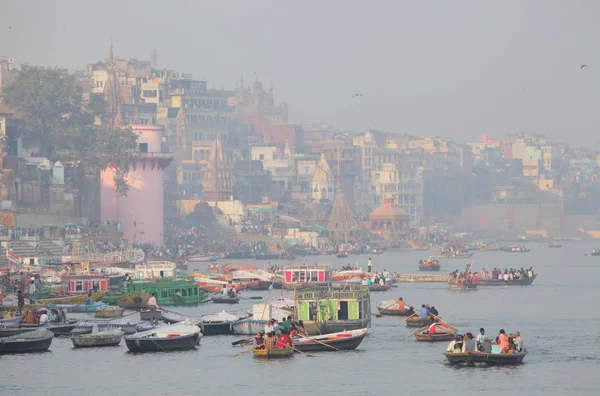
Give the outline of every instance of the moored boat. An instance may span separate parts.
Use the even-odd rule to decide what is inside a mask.
[[[214,314],[204,315],[199,318],[198,326],[200,327],[204,335],[211,335],[232,334],[233,332],[232,327],[233,323],[239,321],[239,320],[248,318],[251,314],[235,314],[223,311]]]
[[[87,313],[94,312],[97,308],[107,306],[107,304],[103,303],[95,303],[87,305],[83,304],[47,304],[47,308],[51,310],[54,309],[58,309],[62,308],[65,312],[70,313]]]
[[[219,260],[220,256],[218,255],[209,255],[205,256],[193,256],[188,258],[188,262],[213,262]]]
[[[384,284],[385,285],[377,284],[372,284],[367,286],[371,292],[381,292],[389,290],[391,287],[390,285]]]
[[[490,365],[514,365],[521,364],[528,352],[526,349],[525,351],[512,354],[488,353],[479,352],[465,353],[459,353],[445,352],[444,355],[450,364],[465,364],[472,365],[476,363],[482,363]]]
[[[465,259],[473,257],[473,253],[450,253],[452,254],[436,255],[431,257],[431,258],[436,259]]]
[[[16,335],[29,332],[34,331],[37,329],[35,328],[22,328],[24,327],[10,328],[0,327],[0,338],[13,336]]]
[[[339,251],[336,256],[338,258],[346,258],[348,257],[348,253],[345,251]]]
[[[335,333],[306,337],[293,340],[293,347],[302,352],[348,350],[354,350],[360,345],[367,333],[368,328],[346,331]]]
[[[526,278],[520,279],[507,280],[501,279],[482,279],[478,280],[478,285],[483,286],[522,286],[531,285],[534,281],[538,274],[534,274],[533,277]]]
[[[239,303],[241,297],[237,296],[231,297],[232,296],[222,295],[214,295],[211,299],[213,303],[228,304],[235,304]]]
[[[80,335],[72,335],[70,338],[75,348],[91,347],[119,346],[119,345],[125,333],[121,330],[109,330],[90,334]]]
[[[88,298],[88,294],[79,294],[77,295],[63,296],[53,297],[42,299],[36,299],[36,303],[43,304],[43,305],[50,304],[84,304],[86,299]],[[104,290],[100,292],[93,292],[90,296],[96,301],[101,300],[106,293]]]
[[[433,318],[431,317],[423,318],[419,316],[412,316],[414,317],[409,317],[406,321],[406,327],[422,327],[427,326],[433,323]]]
[[[554,241],[552,243],[551,241],[548,245],[549,248],[562,248],[562,244],[558,242]]]
[[[266,349],[253,348],[253,354],[255,358],[271,359],[282,358],[287,358],[292,357],[294,353],[294,348],[278,348]]]
[[[119,307],[113,306],[103,306],[95,309],[94,313],[96,318],[117,318],[122,316],[124,311],[124,309]]]
[[[263,332],[265,324],[266,324],[266,320],[260,320],[251,318],[247,318],[234,322],[231,326],[234,334],[241,335],[254,335],[259,332]]]
[[[17,353],[42,352],[48,350],[52,342],[54,335],[54,333],[46,329],[39,329],[32,331],[23,333],[7,337],[0,338],[0,354]]]
[[[140,292],[135,293],[130,293],[122,296],[116,300],[116,305],[122,308],[126,309],[135,310],[145,308],[147,307],[147,303],[151,295],[146,293]]]
[[[0,319],[0,327],[4,327],[17,328],[22,323],[24,318],[23,315],[19,315],[10,318]]]
[[[200,342],[200,329],[197,325],[182,322],[175,325],[161,327],[147,331],[129,335],[124,337],[128,349],[132,352],[163,352],[179,350],[188,350],[195,349]]]
[[[444,341],[448,341],[452,340],[456,338],[456,333],[443,333],[429,334],[429,332],[425,331],[426,332],[418,333],[414,335],[417,341],[433,342]]]

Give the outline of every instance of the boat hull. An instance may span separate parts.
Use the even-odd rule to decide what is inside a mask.
[[[409,315],[409,310],[406,309],[392,308],[381,307],[377,306],[379,314],[383,315],[396,316],[405,316]],[[415,312],[413,310],[413,312],[411,314]]]
[[[282,348],[280,349],[253,349],[253,354],[255,358],[265,359],[269,359],[288,358],[292,357],[294,353],[294,349],[290,348]]]
[[[44,329],[42,330],[37,330],[29,333],[14,335],[16,336],[7,337],[0,339],[0,354],[24,353],[37,352],[43,352],[48,350],[52,342],[54,334],[50,331]]]
[[[420,318],[420,317],[416,319],[411,318],[411,319],[406,320],[406,327],[415,327],[413,328],[427,326],[434,322],[432,320],[428,318]]]
[[[96,304],[84,305],[60,304],[48,304],[47,307],[49,309],[56,309],[63,308],[64,311],[68,313],[87,313],[94,312],[96,309],[107,305],[103,303],[94,303]]]
[[[0,327],[3,327],[18,328],[23,321],[24,317],[21,315],[12,318],[2,319],[0,319]]]
[[[124,311],[124,309],[123,308],[113,309],[116,307],[111,307],[111,309],[104,309],[100,308],[95,311],[95,318],[118,318],[122,316]]]
[[[532,276],[534,277],[524,279],[514,280],[507,280],[509,281],[502,280],[493,280],[489,279],[483,280],[479,280],[478,283],[481,286],[524,286],[531,285],[534,281],[537,275]]]
[[[358,334],[347,337],[337,338],[336,335],[329,334],[322,337],[317,338],[318,342],[314,340],[302,340],[294,341],[294,348],[303,352],[320,352],[342,350],[355,350],[362,342],[367,333],[366,329]],[[343,334],[342,332],[337,334]]]
[[[152,312],[148,309],[144,309],[140,311],[140,317],[141,321],[151,321],[152,319]],[[163,320],[163,318],[162,313],[160,309],[157,309],[155,316],[156,321],[157,320]]]
[[[426,333],[415,334],[416,341],[431,342],[450,341],[456,338],[456,334],[454,333],[431,334],[428,333],[428,332],[424,332]]]
[[[220,335],[233,334],[232,326],[232,322],[210,323],[201,322],[197,325],[201,328],[203,335],[207,336],[216,335]]]
[[[147,307],[147,303],[151,295],[144,293],[132,293],[121,297],[116,301],[116,305],[124,309],[135,310],[142,309]]]
[[[243,319],[232,324],[233,333],[239,335],[254,335],[258,333],[264,331],[264,327],[266,323],[266,320],[247,319]]]
[[[484,363],[490,365],[514,365],[521,364],[527,354],[527,350],[523,353],[513,354],[497,354],[477,352],[469,353],[455,353],[445,352],[444,355],[450,364],[465,364],[472,365],[476,363]]]
[[[449,289],[455,291],[472,291],[477,290],[478,286],[477,284],[449,284]]]
[[[105,347],[112,346],[118,346],[120,343],[124,335],[124,331],[108,331],[108,332],[85,335],[75,335],[71,336],[71,340],[75,348]]]
[[[0,338],[13,336],[16,335],[29,332],[34,331],[37,329],[35,328],[0,328]]]
[[[225,304],[235,304],[239,303],[240,299],[239,297],[231,298],[233,297],[222,296],[218,296],[220,297],[216,297],[212,298],[212,302],[214,303]]]
[[[368,286],[371,293],[372,292],[383,292],[388,290],[392,287],[388,285],[379,285],[373,284]]]
[[[168,338],[138,338],[134,336],[130,337],[125,337],[126,347],[132,352],[165,352],[172,351],[191,350],[196,348],[200,341],[200,336],[198,332],[193,334]]]
[[[436,266],[432,265],[428,266],[420,265],[419,267],[419,271],[435,272],[440,271],[441,267],[440,265]]]

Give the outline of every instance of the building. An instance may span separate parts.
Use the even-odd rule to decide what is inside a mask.
[[[383,201],[380,207],[374,210],[369,216],[369,230],[374,233],[387,240],[394,240],[399,237],[408,235],[410,227],[410,220],[409,215],[400,208],[392,199],[386,198]]]
[[[126,180],[130,187],[126,196],[121,195],[117,192],[114,180],[116,169],[108,168],[101,173],[101,221],[118,221],[122,224],[123,232],[123,237],[134,243],[149,243],[162,246],[164,238],[163,232],[164,220],[164,172],[166,168],[172,161],[172,153],[162,152],[161,142],[164,131],[163,126],[149,125],[130,125],[131,129],[139,135],[139,149],[137,162],[128,172]]]
[[[234,192],[234,184],[229,159],[224,150],[219,136],[214,141],[207,164],[203,186],[203,199],[206,201],[229,201],[233,200]]]
[[[334,196],[334,179],[330,168],[324,154],[322,154],[312,178],[311,185],[312,199],[317,202],[324,200],[333,200]]]

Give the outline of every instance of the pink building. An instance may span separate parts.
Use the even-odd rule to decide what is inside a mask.
[[[127,196],[122,196],[117,193],[114,181],[114,169],[109,168],[101,173],[101,221],[120,221],[123,231],[123,237],[133,243],[151,243],[157,245],[163,245],[163,222],[164,214],[163,201],[164,169],[170,164],[173,154],[161,152],[161,146],[163,127],[154,125],[131,125],[132,130],[140,135],[138,142],[140,151],[137,163],[130,169],[126,179],[130,187]]]

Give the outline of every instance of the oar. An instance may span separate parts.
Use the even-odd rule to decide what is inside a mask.
[[[415,334],[428,328],[430,326],[425,326],[421,328],[416,330],[407,336],[403,338],[400,340],[401,342],[414,335]]]
[[[297,349],[290,345],[289,347],[293,349],[294,351],[298,352],[307,357],[314,357],[314,355],[311,355],[303,352]]]
[[[251,297],[240,297],[241,299],[252,300],[260,300],[264,298],[261,296],[253,296]]]
[[[253,339],[251,338],[247,339],[244,339],[236,341],[231,343],[232,345],[233,346],[238,345],[246,341],[249,341]]]
[[[312,340],[318,343],[328,347],[337,351],[339,351],[341,350],[333,346],[320,341],[315,338],[312,339]],[[299,334],[302,338],[310,338],[305,336],[304,336]]]
[[[404,323],[409,319],[417,314],[417,312],[414,312],[413,314],[407,317],[406,317],[403,319],[398,323],[394,325],[394,327],[398,326]]]
[[[248,349],[234,355],[231,357],[236,357],[243,354],[248,352],[254,349],[254,346],[250,347],[252,348],[248,348]]]
[[[437,319],[441,322],[446,324],[449,327],[453,329],[455,330],[453,331],[458,331],[456,330],[458,329],[449,323],[445,321],[438,316],[434,314],[430,313],[429,314]]]

